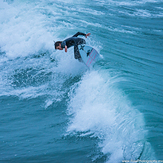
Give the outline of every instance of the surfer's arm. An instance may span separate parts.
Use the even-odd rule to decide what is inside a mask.
[[[82,35],[86,37],[86,39],[88,35],[89,37],[91,33],[85,34],[81,32],[77,32],[73,37],[78,37],[76,36]]]
[[[65,44],[65,52],[67,52],[67,46]]]
[[[73,34],[73,37],[76,37],[80,35],[86,36],[87,35],[81,32],[77,32],[74,36]]]

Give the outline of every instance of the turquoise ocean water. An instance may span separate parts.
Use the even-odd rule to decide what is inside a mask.
[[[163,160],[163,0],[157,0],[75,0],[35,0],[31,1],[27,0],[0,0],[0,163],[92,163],[118,163],[126,161],[131,162],[138,160]],[[87,44],[95,48],[101,54],[101,59],[89,70],[81,63],[74,59],[73,52],[73,48],[68,49],[67,54],[63,51],[55,51],[52,41],[62,40],[73,35],[78,31],[92,34],[86,40]]]

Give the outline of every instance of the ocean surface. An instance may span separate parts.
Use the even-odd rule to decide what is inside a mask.
[[[43,0],[0,0],[0,163],[110,163],[133,162],[147,162],[147,160],[159,163],[163,162],[163,0]],[[85,65],[74,59],[73,48],[69,48],[67,53],[54,50],[54,41],[63,40],[73,35],[78,31],[92,34],[87,38],[80,36],[86,40],[87,45],[94,47],[102,57],[91,69],[87,69]]]

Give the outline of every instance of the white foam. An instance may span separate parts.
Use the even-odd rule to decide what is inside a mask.
[[[118,6],[136,6],[141,5],[147,3],[155,3],[158,1],[154,0],[144,0],[130,1],[115,1],[109,0],[109,3],[114,4],[116,4]]]
[[[67,129],[67,133],[86,132],[89,134],[93,134],[94,137],[98,137],[102,142],[98,144],[102,149],[102,153],[110,155],[107,162],[117,162],[123,160],[124,158],[133,159],[137,159],[142,151],[143,147],[144,139],[146,132],[144,128],[144,122],[142,114],[138,110],[132,106],[130,102],[121,91],[116,88],[116,82],[119,82],[120,79],[116,77],[110,77],[107,72],[103,72],[92,71],[86,73],[81,82],[73,86],[70,95],[70,101],[69,105],[68,114],[72,116],[71,122]],[[140,146],[140,148],[137,147]]]
[[[98,27],[102,27],[102,25],[98,23],[91,23],[87,21],[83,20],[80,20],[80,22],[81,22],[85,25],[83,26],[87,25],[88,27],[88,25]]]
[[[63,50],[61,51],[57,50],[52,56],[56,58],[58,64],[56,69],[54,69],[58,72],[56,73],[61,73],[69,76],[72,75],[70,76],[75,76],[80,74],[87,70],[87,68],[84,64],[80,62],[76,59],[74,59],[74,50],[73,48],[69,48],[67,52],[67,53]]]
[[[5,2],[1,2],[1,3],[3,7],[0,11],[1,14],[0,19],[0,37],[1,35],[0,43],[1,51],[4,51],[8,57],[12,57],[13,58],[17,57],[26,56],[30,54],[34,54],[42,50],[46,51],[47,50],[52,50],[53,47],[52,36],[44,26],[45,26],[44,21],[46,17],[38,12],[36,12],[37,8],[35,10],[35,7],[28,4],[24,5],[15,2],[15,3],[9,5]],[[14,6],[17,5],[16,7]]]

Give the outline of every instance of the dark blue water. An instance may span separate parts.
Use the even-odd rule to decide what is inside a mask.
[[[163,46],[163,0],[157,0],[116,1],[108,0],[78,1],[70,0],[66,1],[60,0],[51,0],[47,1],[43,0],[28,1],[10,0],[0,0],[0,162],[5,163],[40,162],[45,163],[58,162],[56,163],[96,162],[101,163],[105,162],[112,163],[118,163],[126,161],[131,162],[138,160],[150,160],[162,162],[163,158]],[[63,51],[55,51],[52,41],[62,40],[73,35],[78,31],[92,34],[86,40],[87,44],[95,48],[100,54],[102,58],[89,70],[81,63],[74,59],[73,48],[68,49],[67,54]]]

